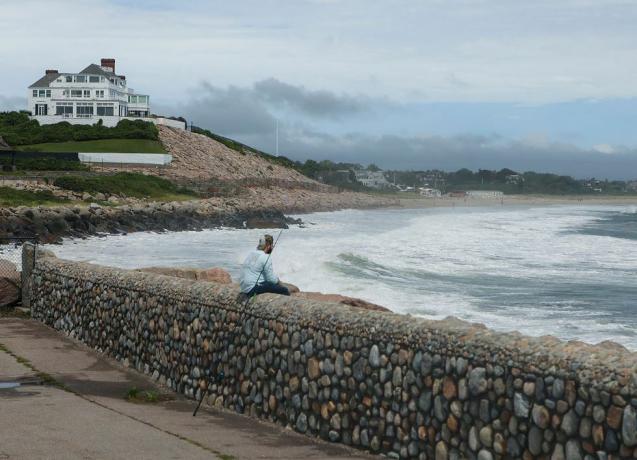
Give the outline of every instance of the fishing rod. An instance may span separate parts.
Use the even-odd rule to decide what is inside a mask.
[[[268,263],[272,253],[277,245],[278,241],[281,236],[283,229],[279,233],[277,237],[272,246],[272,250],[270,251],[253,287],[249,292],[251,292],[243,306],[243,309],[247,307],[252,299],[252,298],[256,296],[255,290],[266,267]],[[209,392],[210,382],[209,382],[196,407],[193,413],[193,417],[196,415],[203,401]],[[219,371],[216,376],[216,381],[219,382],[224,379],[225,375],[224,371]],[[235,330],[239,329],[235,325],[235,328],[231,332],[229,338],[234,339]],[[213,369],[217,367],[221,360],[217,358],[213,367]]]

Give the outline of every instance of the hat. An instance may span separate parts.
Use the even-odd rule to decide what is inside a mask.
[[[265,248],[266,245],[273,245],[273,238],[271,235],[267,234],[263,236],[262,236],[259,241],[258,248],[261,249]]]

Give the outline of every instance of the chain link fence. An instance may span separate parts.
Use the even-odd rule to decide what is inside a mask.
[[[0,307],[9,307],[14,305],[20,301],[21,293],[22,252],[22,245],[26,242],[36,243],[35,238],[0,238]],[[33,251],[34,256],[35,258],[35,251]]]

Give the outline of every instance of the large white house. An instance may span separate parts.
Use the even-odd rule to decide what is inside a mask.
[[[115,70],[115,59],[103,58],[100,65],[92,64],[78,73],[61,73],[56,70],[46,70],[45,75],[29,87],[28,98],[28,108],[34,118],[42,124],[50,124],[65,121],[76,124],[95,124],[100,118],[105,126],[114,126],[122,119],[143,119],[150,116],[149,96],[135,93],[134,89],[127,87],[126,76],[117,74]]]

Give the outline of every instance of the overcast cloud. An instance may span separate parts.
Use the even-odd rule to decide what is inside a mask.
[[[109,0],[3,0],[0,18],[0,64],[2,71],[0,110],[23,108],[27,86],[42,76],[46,67],[75,72],[105,56],[117,58],[117,68],[138,92],[150,94],[154,111],[190,117],[198,124],[273,152],[275,123],[280,122],[280,153],[296,158],[369,159],[386,166],[397,165],[417,168],[504,167],[552,170],[586,176],[637,177],[637,129],[637,33],[637,3],[624,0],[538,0],[523,3],[495,0],[418,1],[318,0],[247,0],[239,2],[200,0]],[[26,27],[44,18],[52,27]]]

